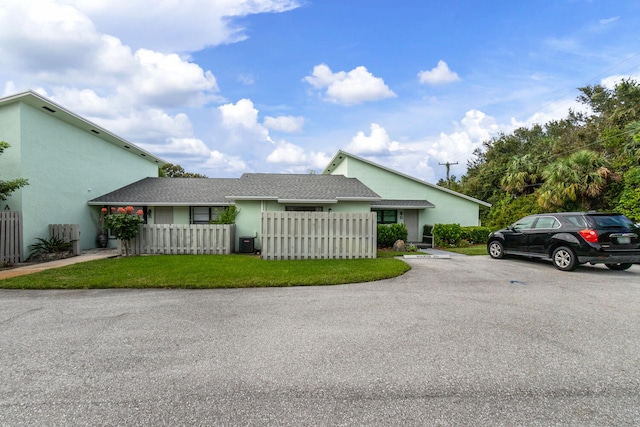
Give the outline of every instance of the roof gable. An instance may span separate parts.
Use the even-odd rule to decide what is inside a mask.
[[[364,163],[368,165],[409,180],[439,191],[468,200],[483,206],[489,207],[492,205],[483,201],[454,191],[419,179],[411,176],[386,167],[376,163],[341,150],[339,150],[331,160],[326,168],[324,169],[323,174],[331,174],[334,170],[338,168],[343,161],[348,158],[351,158]]]
[[[27,91],[0,99],[0,106],[20,102],[30,106],[70,125],[85,131],[94,137],[99,138],[121,149],[141,157],[150,162],[161,166],[167,163],[167,162],[130,142],[118,136],[80,116],[70,111],[33,91]]]

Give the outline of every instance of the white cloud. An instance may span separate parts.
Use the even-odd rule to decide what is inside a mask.
[[[311,152],[307,153],[303,148],[286,141],[279,141],[273,151],[266,159],[268,163],[284,165],[288,166],[287,172],[292,173],[306,173],[310,170],[318,171],[324,169],[331,159],[331,157],[322,152]]]
[[[129,45],[138,48],[143,47],[163,52],[191,52],[200,50],[206,47],[233,43],[244,40],[248,37],[244,28],[233,18],[240,18],[255,14],[285,12],[299,7],[300,2],[296,0],[164,0],[160,3],[156,0],[117,1],[109,0],[66,0],[65,2],[74,6],[92,20],[101,32],[109,34],[116,34]],[[179,29],[179,37],[172,31],[166,31],[169,29]]]
[[[325,96],[327,100],[340,104],[347,105],[352,105],[370,101],[376,101],[397,96],[384,82],[382,78],[373,76],[364,66],[360,66],[348,72],[341,71],[334,74],[326,64],[321,64],[314,67],[312,75],[304,77],[304,80],[316,89],[321,90],[326,88]]]
[[[204,94],[211,91],[215,92],[219,90],[214,75],[209,71],[204,72],[197,64],[186,62],[174,53],[168,55],[143,49],[136,51],[135,57],[138,61],[140,66],[138,73],[134,77],[133,84],[139,94],[140,98],[145,99],[147,104],[165,106],[172,106],[177,104],[198,106],[204,104],[207,98]]]
[[[601,80],[601,84],[605,87],[609,89],[614,89],[616,85],[617,85],[626,79],[631,79],[636,81],[640,81],[640,71],[638,71],[634,74],[618,75],[614,75],[606,77]]]
[[[471,158],[474,150],[480,147],[482,142],[489,139],[497,134],[501,129],[493,117],[489,116],[482,112],[477,110],[469,110],[457,126],[457,130],[450,134],[442,133],[439,136],[437,141],[431,145],[427,151],[430,157],[436,161],[443,163],[448,162],[453,163],[457,162],[461,170],[466,169],[466,161]]]
[[[123,113],[116,107],[114,99],[99,96],[94,90],[88,89],[79,89],[62,87],[55,90],[55,95],[51,97],[58,103],[63,106],[73,106],[73,111],[86,117],[95,117],[112,118],[117,117],[119,113]]]
[[[245,85],[252,85],[255,83],[255,79],[253,75],[249,74],[241,74],[237,76],[237,81]]]
[[[378,154],[388,152],[392,152],[400,150],[400,144],[396,141],[392,141],[385,129],[376,123],[372,123],[370,127],[370,135],[366,136],[362,131],[358,132],[347,146],[346,150],[354,154]]]
[[[249,144],[253,142],[261,142],[265,141],[273,143],[266,128],[258,122],[258,111],[251,100],[247,99],[240,99],[236,104],[231,103],[222,105],[218,107],[220,113],[222,126],[230,132],[231,139],[244,144]]]
[[[222,115],[222,122],[225,127],[236,127],[253,128],[257,126],[258,111],[251,100],[247,99],[240,99],[236,104],[230,103],[219,106],[218,108]]]
[[[442,84],[451,83],[460,80],[460,77],[456,73],[449,69],[448,64],[444,61],[440,60],[435,68],[429,71],[420,71],[418,74],[419,81],[423,84],[438,85]]]
[[[615,17],[608,18],[599,20],[599,23],[602,25],[607,25],[616,21],[619,19],[619,16],[615,16]]]
[[[143,142],[152,143],[152,141],[162,140],[163,141],[168,137],[184,138],[192,135],[192,125],[190,119],[186,114],[182,113],[171,115],[160,109],[145,109],[143,110],[132,110],[127,114],[120,114],[116,117],[112,118],[93,118],[89,116],[87,118],[114,133],[118,135],[126,138],[137,144]]]
[[[281,140],[277,145],[276,149],[265,159],[270,163],[293,164],[298,164],[306,162],[306,156],[304,150],[298,146]]]
[[[49,0],[18,1],[7,0],[0,18],[0,62],[13,65],[3,69],[0,76],[13,82],[14,87],[29,87],[29,81],[38,81],[49,85],[53,96],[66,91],[82,92],[83,88],[91,87],[95,94],[109,94],[110,108],[105,110],[105,114],[113,114],[114,109],[120,107],[126,110],[131,106],[168,108],[187,106],[200,106],[212,99],[217,99],[218,86],[212,72],[203,70],[200,66],[174,54],[166,54],[146,49],[138,49],[135,53],[117,37],[98,32],[92,21],[78,9]]]
[[[153,152],[162,155],[169,155],[181,157],[187,157],[208,158],[212,152],[201,139],[195,138],[168,138],[167,143],[161,145],[157,144],[153,145]]]
[[[247,164],[238,156],[224,154],[216,150],[211,151],[208,159],[202,164],[202,168],[211,170],[214,172],[213,176],[219,176],[221,171],[227,173],[240,173],[247,170]]]
[[[277,117],[266,116],[263,122],[264,126],[272,130],[290,133],[301,132],[304,124],[304,117],[285,116],[281,116]]]

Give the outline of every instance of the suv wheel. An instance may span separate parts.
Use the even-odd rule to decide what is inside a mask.
[[[490,256],[495,259],[499,259],[504,258],[504,248],[501,242],[496,240],[489,242],[488,249],[488,251]]]
[[[572,249],[564,246],[560,246],[553,251],[552,260],[556,268],[563,271],[571,271],[578,267],[576,256]]]
[[[629,269],[632,265],[631,263],[617,263],[615,264],[605,264],[607,268],[611,269],[612,270],[619,270],[617,271],[625,270]]]

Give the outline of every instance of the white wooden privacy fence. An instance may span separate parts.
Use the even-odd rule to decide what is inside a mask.
[[[271,260],[298,259],[376,258],[377,231],[376,213],[336,213],[314,212],[262,212],[262,235],[261,258]]]
[[[56,237],[63,240],[68,242],[72,242],[72,252],[74,256],[80,255],[80,239],[79,224],[49,224],[49,238]]]
[[[22,242],[23,238],[22,233],[22,212],[0,212],[0,264],[8,263],[9,264],[15,264],[23,261],[22,248]]]
[[[140,226],[140,231],[137,237],[130,242],[130,255],[151,254],[229,254],[234,253],[235,225],[198,225],[164,224],[150,225],[146,224]],[[124,254],[124,249],[119,241],[118,248],[119,253]]]

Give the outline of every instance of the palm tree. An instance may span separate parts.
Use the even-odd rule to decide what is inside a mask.
[[[542,172],[542,176],[545,182],[539,190],[538,204],[547,209],[558,208],[565,210],[581,209],[588,210],[592,209],[604,193],[608,183],[613,180],[617,180],[617,176],[607,167],[606,160],[601,154],[587,150],[581,150],[568,157],[549,164]]]
[[[539,171],[538,162],[529,154],[520,157],[514,156],[507,166],[507,170],[500,182],[504,190],[508,193],[516,195],[524,195],[533,193],[535,185],[539,182],[541,177]]]

